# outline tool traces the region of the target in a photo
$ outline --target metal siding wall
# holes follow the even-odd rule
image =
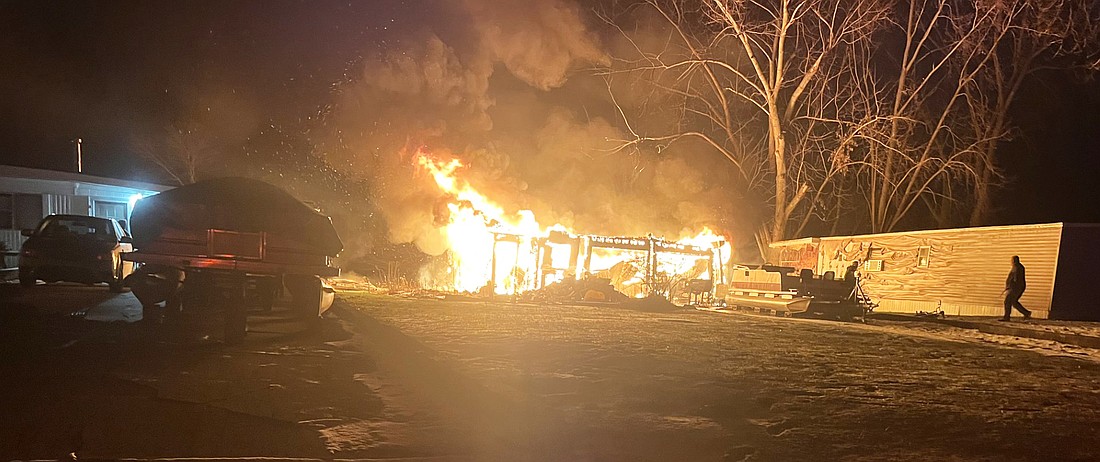
[[[63,214],[89,215],[91,202],[89,196],[80,196],[49,194],[43,194],[43,211],[44,215]]]
[[[21,230],[10,230],[4,229],[0,231],[0,241],[11,251],[16,251],[20,250],[22,243],[26,238],[21,235]],[[5,265],[0,264],[0,268]]]
[[[70,213],[71,207],[71,196],[52,194],[43,194],[43,212],[44,216],[56,214],[61,214]]]
[[[1019,255],[1026,270],[1028,287],[1020,302],[1035,312],[1035,317],[1046,318],[1050,310],[1062,225],[1057,224],[950,230],[918,233],[822,238],[819,249],[822,254],[820,273],[831,269],[839,275],[852,260],[884,260],[883,272],[863,272],[863,287],[872,298],[879,302],[883,311],[913,312],[940,309],[951,315],[999,315],[1003,313],[1003,300],[1001,296],[1007,274],[1011,268],[1011,256]],[[929,267],[917,267],[917,249],[923,246],[930,246]],[[872,255],[866,255],[869,247]]]

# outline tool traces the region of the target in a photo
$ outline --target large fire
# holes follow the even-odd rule
[[[715,280],[714,267],[724,265],[730,257],[730,246],[725,238],[708,228],[689,236],[682,236],[674,243],[714,250],[715,261],[697,255],[665,254],[651,262],[643,262],[645,252],[588,247],[582,256],[582,239],[575,231],[560,224],[545,226],[539,223],[530,210],[508,211],[475,189],[459,175],[466,166],[458,159],[441,160],[422,149],[415,156],[417,166],[429,175],[444,194],[444,201],[436,211],[437,225],[441,226],[449,251],[450,264],[446,274],[422,274],[420,284],[429,288],[467,292],[493,291],[498,294],[511,294],[532,290],[568,277],[579,278],[585,276],[577,267],[580,261],[587,263],[582,267],[590,274],[602,274],[614,279],[617,287],[637,296],[645,295],[645,265],[652,263],[651,273],[667,277],[696,278],[705,276]]]

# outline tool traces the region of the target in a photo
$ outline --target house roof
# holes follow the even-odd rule
[[[90,175],[78,173],[4,165],[0,165],[0,177],[31,179],[53,181],[61,181],[115,186],[159,192],[174,188],[169,186],[151,183]]]

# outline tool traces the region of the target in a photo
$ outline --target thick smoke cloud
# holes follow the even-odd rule
[[[505,66],[513,75],[534,87],[544,91],[562,86],[578,63],[606,64],[608,58],[581,16],[581,10],[575,5],[560,1],[498,0],[470,0],[465,3],[473,20],[473,26],[479,38],[480,47]]]
[[[608,63],[608,52],[590,12],[569,1],[469,0],[451,13],[450,27],[428,25],[418,35],[402,40],[403,45],[366,57],[354,78],[340,86],[339,99],[330,116],[343,149],[329,153],[333,164],[373,177],[372,200],[386,222],[390,242],[415,244],[421,251],[435,256],[446,250],[436,211],[444,199],[430,178],[415,167],[414,153],[423,148],[441,158],[458,157],[469,167],[462,174],[477,189],[509,210],[530,209],[544,226],[560,222],[583,233],[641,235],[649,233],[671,237],[697,232],[705,225],[727,229],[733,228],[721,217],[730,216],[730,197],[721,185],[729,182],[711,151],[687,144],[660,153],[617,149],[625,137],[603,80],[587,70]],[[454,23],[469,25],[455,31]]]
[[[448,140],[458,139],[460,134],[478,137],[490,131],[492,123],[487,111],[492,102],[488,95],[489,79],[492,73],[491,61],[482,59],[475,63],[460,58],[454,49],[433,34],[426,33],[402,49],[391,50],[366,59],[360,77],[343,88],[334,119],[337,126],[336,133],[346,146],[338,163],[373,178],[373,201],[388,224],[389,240],[396,243],[413,242],[424,252],[435,255],[445,251],[433,214],[440,195],[436,187],[416,169],[414,155],[422,144],[435,145],[442,155]]]

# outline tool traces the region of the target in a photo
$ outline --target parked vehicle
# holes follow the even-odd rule
[[[118,292],[122,291],[124,278],[133,271],[134,264],[123,260],[123,255],[133,251],[132,240],[118,221],[113,219],[75,215],[51,215],[43,219],[36,228],[22,230],[22,234],[29,238],[24,242],[19,256],[18,271],[20,284],[25,287],[33,286],[39,278],[46,282],[69,281],[89,284],[107,282],[111,291]]]
[[[189,310],[190,303],[223,305],[225,314],[225,338],[227,342],[239,342],[246,333],[247,308],[255,305],[269,310],[284,286],[290,292],[295,307],[303,317],[316,319],[332,304],[334,292],[321,278],[339,275],[339,268],[332,266],[332,260],[344,247],[329,218],[276,187],[261,181],[243,178],[221,178],[187,185],[144,199],[137,204],[130,221],[138,251],[125,256],[127,260],[144,264],[144,268],[128,280],[145,308],[164,301],[168,314]]]

